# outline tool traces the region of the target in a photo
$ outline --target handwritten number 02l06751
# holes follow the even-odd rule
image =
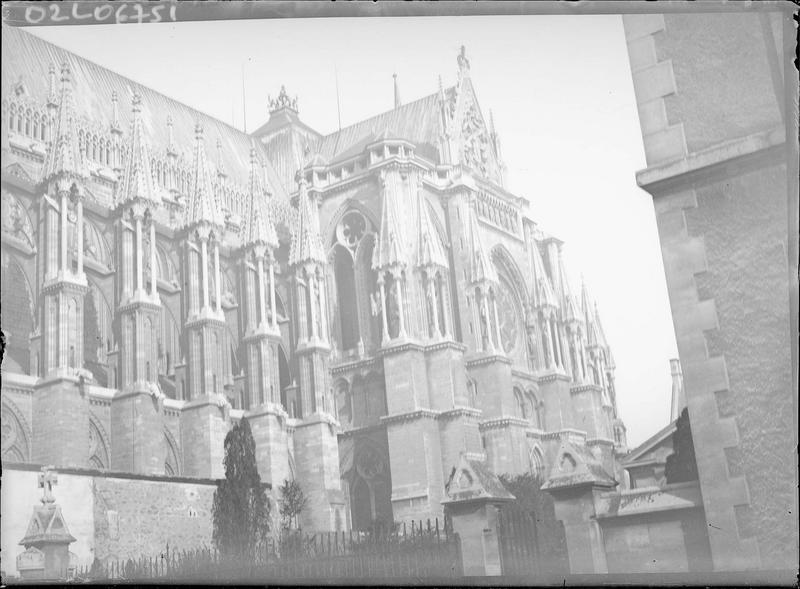
[[[25,8],[25,22],[30,25],[67,23],[71,21],[75,24],[105,23],[109,24],[130,23],[142,23],[175,22],[177,5],[173,3],[167,6],[163,4],[146,2],[109,4],[99,4],[92,9],[86,4],[79,2],[72,2],[70,7],[55,3],[42,5],[32,4]]]

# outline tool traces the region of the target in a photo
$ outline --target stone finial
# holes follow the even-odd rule
[[[47,181],[58,177],[75,179],[79,178],[84,179],[88,176],[83,155],[79,145],[76,127],[76,118],[72,96],[71,69],[67,61],[62,64],[61,73],[60,98],[58,103],[53,130],[51,134],[51,144],[42,171],[42,180]]]
[[[297,97],[291,98],[289,97],[284,85],[282,85],[277,99],[273,99],[268,95],[269,109],[270,114],[282,109],[289,109],[298,114],[298,102]]]
[[[470,68],[470,63],[466,56],[466,50],[463,44],[460,49],[459,55],[457,56],[457,60],[459,75],[461,77],[468,76]]]
[[[49,107],[55,107],[58,103],[58,93],[56,83],[56,70],[55,65],[51,63],[48,70],[49,78],[49,87],[48,98],[47,102]]]
[[[218,137],[216,141],[217,159],[217,167],[218,175],[224,177],[226,175],[223,157],[223,148],[221,139]]]
[[[394,88],[394,107],[395,109],[401,106],[401,102],[400,97],[399,88],[397,80],[397,73],[393,74]]]
[[[43,466],[38,476],[38,487],[43,490],[43,495],[40,501],[44,504],[51,504],[55,502],[55,498],[53,494],[53,486],[57,484],[58,482],[57,474],[52,465]]]

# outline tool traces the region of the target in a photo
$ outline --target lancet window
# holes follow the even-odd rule
[[[337,347],[345,353],[349,353],[372,350],[380,343],[380,297],[375,294],[378,290],[376,273],[371,268],[372,254],[375,242],[375,235],[371,224],[359,210],[351,209],[344,214],[337,225],[329,257],[333,268],[335,285],[332,294],[336,298],[331,303]]]

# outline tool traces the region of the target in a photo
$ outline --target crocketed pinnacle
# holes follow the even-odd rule
[[[160,203],[161,200],[157,190],[152,171],[149,145],[143,131],[143,127],[141,115],[141,97],[138,93],[133,95],[131,129],[128,140],[128,157],[126,161],[119,187],[117,199],[118,204],[141,200],[153,203]]]
[[[325,264],[326,260],[319,230],[317,211],[312,209],[312,203],[307,191],[307,180],[301,170],[295,176],[298,184],[298,227],[292,238],[289,256],[289,265],[296,265],[307,263],[314,263]]]
[[[532,249],[533,272],[534,276],[533,301],[536,307],[547,307],[558,308],[558,302],[553,287],[544,267],[544,264],[538,246],[534,243]]]
[[[561,278],[563,302],[563,307],[566,321],[575,321],[582,322],[584,318],[583,314],[580,309],[577,298],[573,294],[568,276],[561,257],[559,255],[559,271]]]
[[[416,263],[418,267],[432,266],[447,267],[447,257],[438,237],[438,234],[430,217],[427,204],[427,200],[424,195],[421,185],[416,189],[417,197],[417,225],[416,229],[418,237],[416,255]]]
[[[587,339],[587,343],[589,347],[602,346],[605,340],[598,322],[596,314],[596,308],[589,295],[588,289],[584,281],[581,288],[581,307],[585,318]]]
[[[402,182],[398,170],[392,169],[383,173],[381,181],[383,185],[382,196],[382,207],[380,232],[373,255],[372,266],[374,270],[384,270],[395,267],[405,266],[408,260],[405,244],[403,227],[397,206],[397,201],[401,194],[402,188]]]
[[[264,187],[263,178],[263,172],[258,161],[255,148],[251,148],[250,155],[249,196],[249,209],[246,221],[248,227],[246,245],[262,244],[271,247],[277,247],[278,243],[277,237],[268,206],[268,195]]]
[[[477,213],[475,209],[475,200],[473,198],[468,207],[468,229],[470,253],[470,262],[469,269],[471,282],[476,283],[485,281],[489,282],[498,283],[498,278],[494,266],[491,262],[483,242],[477,218]]]
[[[68,63],[64,62],[61,69],[61,77],[60,100],[57,111],[52,143],[48,152],[43,170],[43,180],[47,180],[55,176],[62,175],[77,177],[87,176],[84,159],[79,147],[76,129],[76,118],[73,101],[71,82],[71,71]]]
[[[191,171],[191,182],[190,197],[186,222],[187,226],[205,223],[220,225],[222,220],[219,204],[216,198],[207,164],[203,135],[203,129],[198,121],[195,128],[196,141]]]

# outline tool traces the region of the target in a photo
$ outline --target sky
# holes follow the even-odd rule
[[[408,101],[436,92],[440,75],[445,87],[455,84],[457,53],[463,44],[471,64],[471,76],[484,117],[492,111],[508,172],[507,189],[531,201],[531,215],[543,230],[563,240],[566,265],[576,289],[583,275],[598,306],[615,359],[618,409],[627,426],[629,446],[636,446],[669,422],[671,383],[669,362],[677,353],[652,200],[635,182],[635,172],[646,167],[621,18],[617,15],[295,19],[46,27],[27,28],[30,32],[237,127],[253,131],[268,119],[268,96],[276,97],[283,84],[291,96],[297,95],[301,120],[324,134],[356,122],[393,108],[393,74],[397,74],[401,100]]]

